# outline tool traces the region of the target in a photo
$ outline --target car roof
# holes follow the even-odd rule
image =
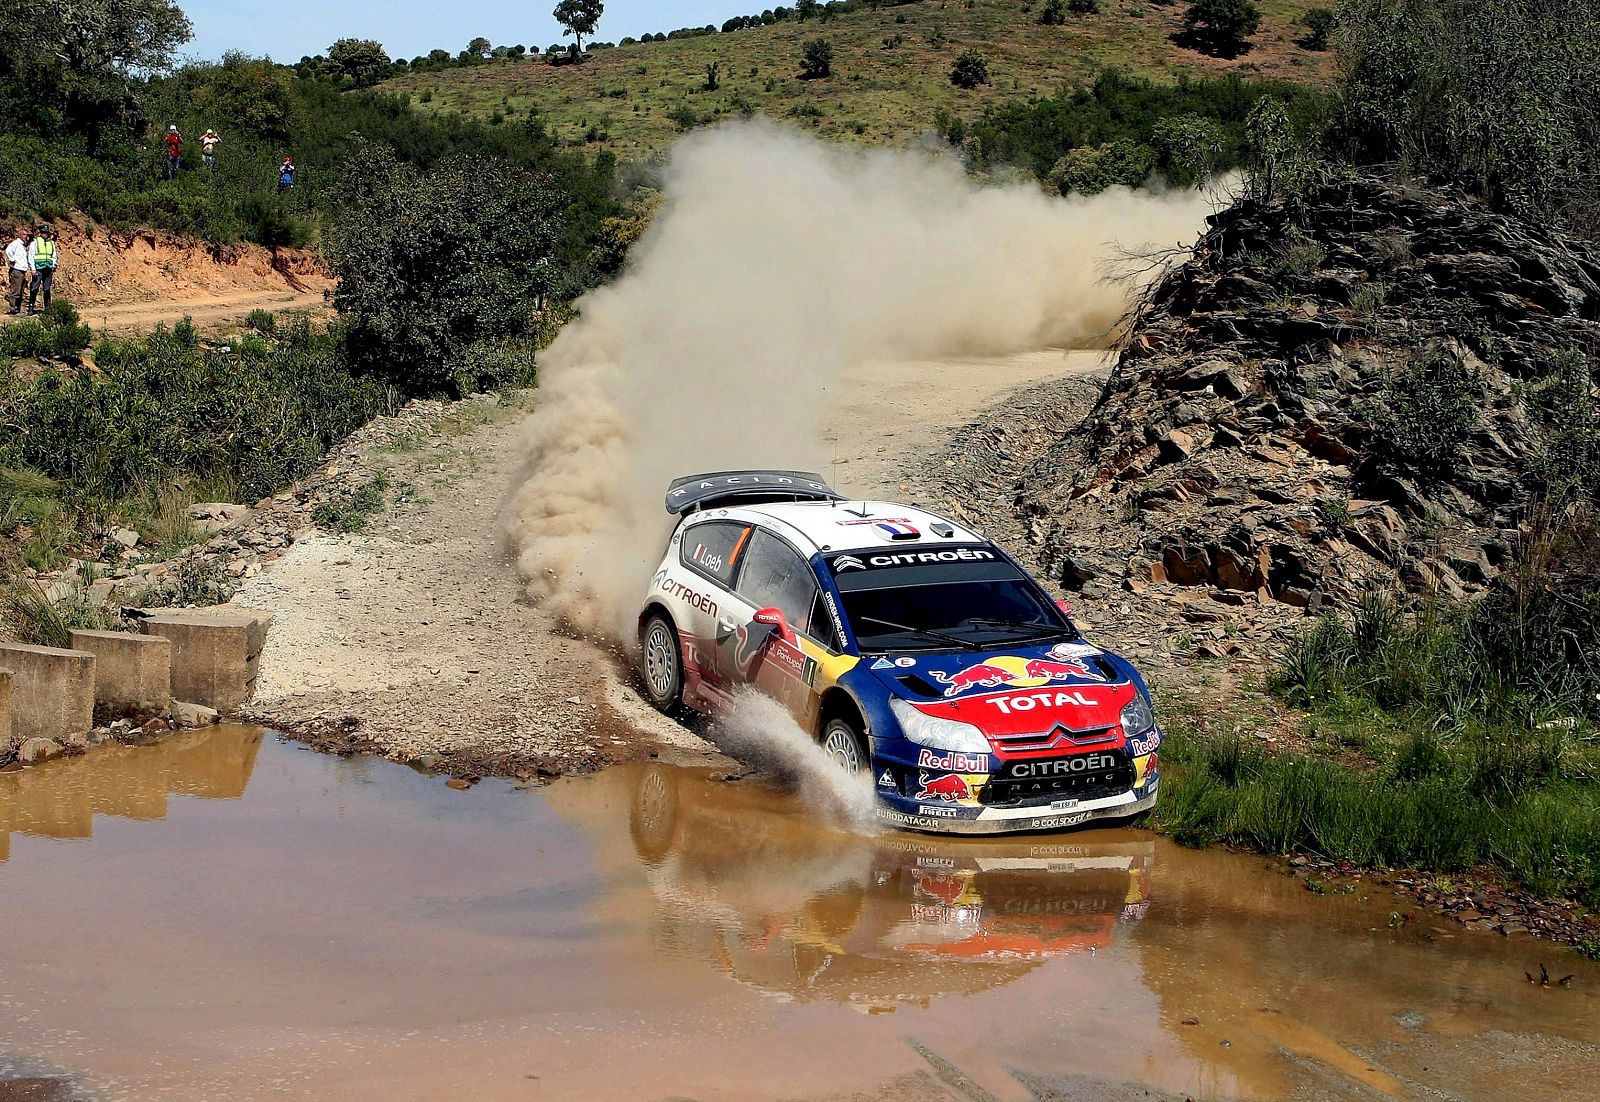
[[[780,532],[808,556],[821,551],[851,551],[890,548],[913,548],[952,544],[989,543],[985,538],[966,527],[927,510],[893,502],[856,499],[833,502],[776,502],[693,514],[691,521],[714,518],[751,521]]]

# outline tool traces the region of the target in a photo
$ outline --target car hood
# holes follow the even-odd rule
[[[1132,667],[1122,658],[1083,642],[1047,643],[954,653],[892,655],[865,659],[865,664],[893,695],[912,703],[927,714],[970,723],[995,736],[1065,727],[1068,731],[1086,731],[1117,726],[1122,709],[1138,691]]]

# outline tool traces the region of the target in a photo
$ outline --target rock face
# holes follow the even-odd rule
[[[1593,395],[1600,353],[1600,249],[1487,212],[1467,200],[1368,179],[1324,186],[1295,210],[1245,201],[1215,216],[1189,260],[1160,279],[1133,318],[1126,346],[1093,412],[1035,464],[1016,501],[1041,547],[1041,558],[1064,585],[1168,583],[1204,587],[1225,603],[1249,596],[1314,610],[1353,601],[1370,587],[1400,585],[1453,598],[1486,587],[1513,555],[1527,506],[1547,472],[1539,468],[1552,402],[1537,399],[1562,384]]]

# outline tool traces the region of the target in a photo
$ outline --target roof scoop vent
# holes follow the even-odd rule
[[[933,534],[942,538],[951,538],[955,535],[955,531],[952,525],[942,521],[938,521],[930,525],[930,530]]]

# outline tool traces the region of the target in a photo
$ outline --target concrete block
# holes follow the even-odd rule
[[[13,737],[11,719],[11,699],[13,672],[10,668],[0,668],[0,761],[7,760],[16,750],[22,739]]]
[[[95,678],[95,704],[118,714],[163,715],[172,701],[171,682],[172,644],[162,636],[100,631],[72,631],[71,638],[74,649],[94,654],[96,659]]]
[[[0,642],[0,664],[12,670],[10,740],[16,745],[33,738],[53,740],[67,746],[82,745],[93,725],[95,656],[88,652]]]
[[[204,705],[226,714],[235,710],[253,696],[260,655],[270,622],[269,614],[225,606],[190,610],[153,610],[141,622],[142,633],[167,639],[171,645],[171,698]]]

